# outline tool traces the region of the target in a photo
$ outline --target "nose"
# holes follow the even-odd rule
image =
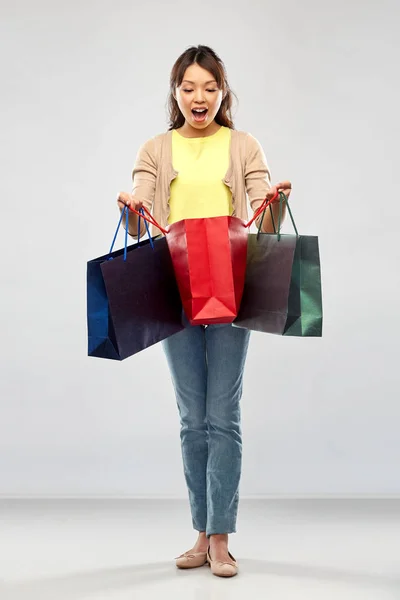
[[[195,101],[197,101],[199,103],[204,103],[203,93],[200,89],[196,91],[195,96]]]

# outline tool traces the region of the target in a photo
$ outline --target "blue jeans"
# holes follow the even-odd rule
[[[250,330],[235,328],[230,323],[205,326],[188,326],[182,331],[166,339],[162,343],[172,377],[181,424],[180,435],[184,474],[188,490],[193,526],[195,530],[206,532],[208,538],[211,534],[236,532],[236,522],[239,499],[239,486],[242,457],[242,444],[240,414],[240,402],[244,367],[250,335]]]

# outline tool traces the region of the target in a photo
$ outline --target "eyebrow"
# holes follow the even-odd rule
[[[208,81],[204,83],[207,85],[209,83],[215,82],[216,83],[217,83],[215,79],[211,80]],[[185,82],[186,82],[194,84],[195,82],[188,80],[183,80],[182,83]]]

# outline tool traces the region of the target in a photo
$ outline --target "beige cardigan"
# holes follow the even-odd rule
[[[257,139],[247,132],[231,129],[230,152],[230,160],[228,169],[222,181],[230,188],[232,195],[233,215],[248,220],[247,200],[246,193],[253,212],[261,205],[271,186],[270,172],[263,149]],[[167,227],[169,212],[170,184],[179,173],[172,166],[172,129],[151,138],[140,147],[137,154],[132,174],[133,186],[131,194],[140,199],[161,226]],[[151,233],[154,237],[161,232],[152,225]]]

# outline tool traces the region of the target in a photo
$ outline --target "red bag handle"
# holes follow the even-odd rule
[[[167,234],[169,230],[164,228],[160,225],[158,223],[150,212],[143,206],[143,210],[146,214],[141,213],[135,209],[128,207],[130,211],[134,212],[136,214],[144,219],[149,223],[154,226],[158,228],[162,233]],[[250,227],[251,225],[266,208],[276,200],[279,196],[278,190],[275,195],[269,200],[265,199],[261,205],[254,214],[252,218],[248,223],[243,226]]]
[[[153,216],[147,209],[146,207],[142,206],[143,209],[146,214],[146,215],[141,213],[135,209],[128,207],[130,211],[134,212],[136,214],[145,220],[152,225],[153,225],[158,228],[161,232],[165,234],[168,233],[168,230],[159,225]],[[127,206],[129,205],[124,205]]]
[[[257,210],[252,218],[245,226],[246,227],[250,227],[251,225],[266,208],[276,200],[279,196],[279,191],[277,191],[275,195],[269,200],[265,199],[262,204]]]

